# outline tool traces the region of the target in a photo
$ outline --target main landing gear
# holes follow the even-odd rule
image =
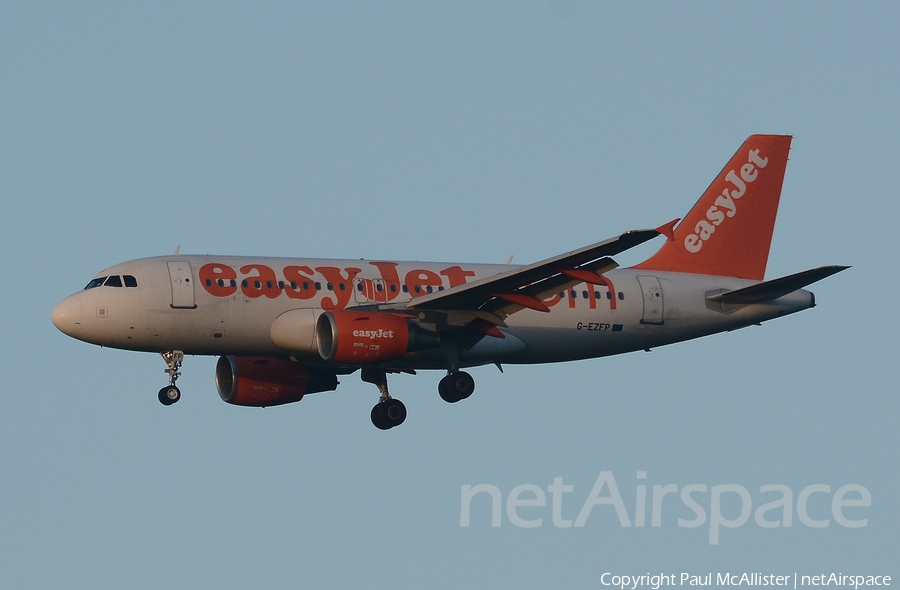
[[[374,426],[381,430],[387,430],[403,423],[408,415],[405,406],[400,400],[392,398],[388,391],[386,373],[383,369],[363,369],[361,377],[363,381],[375,384],[381,394],[379,402],[372,408],[371,419]]]
[[[438,390],[440,395],[443,400],[449,403],[455,403],[469,397],[474,392],[475,384],[474,379],[466,372],[456,370],[456,371],[451,370],[439,383]]]
[[[408,415],[404,404],[399,400],[392,398],[388,391],[386,372],[382,369],[368,368],[362,370],[362,380],[376,385],[381,395],[379,402],[372,408],[371,419],[374,426],[382,430],[388,430],[403,423]],[[441,379],[438,388],[441,398],[450,403],[455,403],[469,397],[474,392],[475,386],[474,378],[467,373],[452,368],[445,377]]]
[[[158,396],[160,402],[164,405],[168,406],[173,404],[180,400],[181,396],[181,392],[175,385],[176,380],[181,374],[178,369],[180,368],[184,359],[184,353],[178,350],[174,350],[160,353],[167,364],[167,368],[165,371],[169,376],[169,384],[160,390]]]

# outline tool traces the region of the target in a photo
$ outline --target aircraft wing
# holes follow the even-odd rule
[[[550,311],[542,301],[555,294],[580,283],[604,284],[601,274],[619,266],[610,257],[647,241],[660,234],[669,235],[674,222],[656,229],[629,231],[617,237],[550,258],[449,289],[414,298],[409,301],[385,305],[378,305],[379,309],[410,313],[435,312],[453,316],[447,324],[461,326],[476,320],[472,327],[497,336],[496,326],[504,326],[505,317],[526,308],[542,311]],[[478,326],[486,321],[485,330]]]

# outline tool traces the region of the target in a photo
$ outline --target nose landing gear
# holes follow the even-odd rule
[[[181,392],[175,385],[176,380],[181,374],[179,370],[184,360],[184,352],[177,350],[160,352],[168,367],[163,371],[169,375],[169,384],[160,390],[158,396],[159,402],[167,406],[174,404],[181,399]]]

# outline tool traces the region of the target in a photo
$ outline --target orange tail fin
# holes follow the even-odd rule
[[[673,240],[665,242],[659,251],[650,258],[634,267],[640,269],[739,277],[763,281],[791,142],[791,136],[768,135],[753,135],[747,139],[681,222],[675,229]]]

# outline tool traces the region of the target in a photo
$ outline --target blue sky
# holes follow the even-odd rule
[[[900,7],[891,3],[616,4],[572,1],[532,3],[371,4],[105,3],[4,5],[0,10],[0,237],[3,247],[4,410],[0,413],[0,587],[68,588],[524,587],[598,587],[602,573],[745,571],[897,575],[900,516],[896,342],[897,166]],[[213,385],[214,357],[186,359],[180,404],[164,409],[156,399],[165,364],[155,356],[96,348],[64,337],[49,322],[53,305],[111,263],[173,252],[402,259],[526,263],[683,215],[746,137],[756,132],[794,135],[767,276],[774,277],[829,263],[854,267],[815,286],[818,307],[776,322],[643,353],[560,365],[474,369],[477,392],[463,404],[447,405],[436,395],[438,372],[394,377],[390,387],[411,413],[403,427],[380,433],[368,421],[376,390],[350,375],[336,391],[281,408],[241,409],[220,402]],[[632,521],[637,485],[741,485],[751,493],[754,510],[766,500],[759,487],[781,483],[797,494],[810,485],[863,485],[871,494],[871,507],[846,510],[868,526],[851,530],[835,523],[826,493],[810,496],[811,517],[832,519],[826,528],[794,526],[722,528],[718,545],[709,545],[709,526],[679,527],[692,514],[676,501],[660,527],[621,527],[611,506],[597,506],[583,528],[553,526],[548,488],[558,476],[574,490],[564,496],[563,518],[574,519],[603,471],[612,471]],[[540,527],[491,526],[487,499],[475,502],[470,527],[460,527],[462,485],[496,485],[505,499],[516,486],[532,483],[547,492],[547,506],[519,509],[525,518],[544,518]],[[649,244],[618,261],[635,264],[655,249]],[[740,506],[726,503],[722,511],[734,518]]]

